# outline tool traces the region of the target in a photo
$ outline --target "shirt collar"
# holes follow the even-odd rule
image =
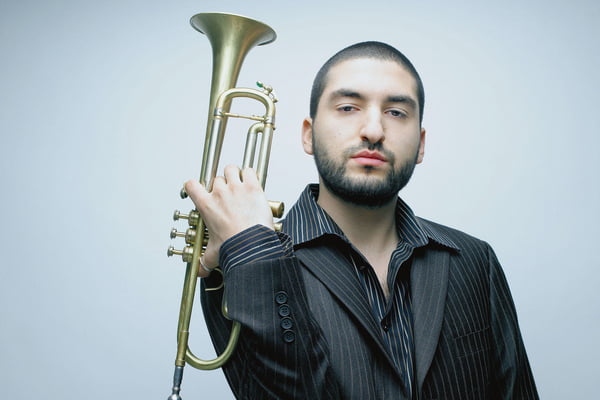
[[[319,184],[309,184],[305,189],[296,203],[290,210],[284,222],[284,230],[291,238],[294,245],[300,245],[327,235],[335,235],[347,241],[342,231],[328,214],[317,203]],[[413,247],[421,247],[433,242],[448,248],[460,251],[459,247],[440,229],[434,224],[416,217],[408,205],[398,197],[396,209],[396,219],[399,237]]]

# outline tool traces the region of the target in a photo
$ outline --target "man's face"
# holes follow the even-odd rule
[[[379,207],[395,199],[399,191],[409,180],[415,165],[423,160],[425,131],[420,126],[415,80],[400,64],[390,61],[365,58],[342,61],[330,69],[314,120],[306,118],[303,125],[303,143],[306,153],[314,155],[321,181],[329,191],[346,202],[368,207]]]

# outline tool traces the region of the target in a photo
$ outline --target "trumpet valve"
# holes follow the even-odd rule
[[[191,210],[188,214],[181,213],[179,210],[175,210],[173,216],[173,220],[176,221],[180,219],[187,219],[190,226],[196,226],[199,224],[200,216],[199,212],[195,210]]]
[[[195,243],[195,239],[197,232],[195,229],[189,228],[184,232],[180,232],[175,228],[173,228],[170,233],[170,238],[173,239],[178,238],[176,237],[181,237],[185,238],[186,243],[191,245]]]
[[[180,194],[181,199],[185,199],[189,196],[188,195],[186,191],[185,188],[183,188],[181,189],[179,194]]]
[[[168,250],[167,251],[167,256],[179,255],[182,256],[183,261],[187,263],[191,262],[193,257],[193,247],[191,246],[186,246],[184,249],[180,250],[175,249],[173,246],[169,246]]]

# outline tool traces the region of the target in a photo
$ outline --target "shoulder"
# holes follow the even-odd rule
[[[490,245],[485,241],[462,231],[454,228],[431,221],[420,217],[416,217],[418,222],[429,237],[436,241],[441,243],[448,242],[454,244],[457,249],[462,253],[479,252],[493,252]]]
[[[460,230],[427,220],[418,218],[424,230],[433,232],[436,236],[445,238],[453,243],[455,247],[449,251],[445,246],[442,252],[447,253],[449,265],[450,281],[452,286],[464,291],[466,287],[487,287],[490,277],[502,274],[500,264],[493,249],[487,242]],[[436,249],[430,245],[423,249],[424,253]],[[434,243],[439,241],[434,239]]]

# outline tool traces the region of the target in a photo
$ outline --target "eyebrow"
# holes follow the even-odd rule
[[[359,99],[364,99],[364,96],[360,93],[356,91],[348,89],[342,88],[332,92],[329,97],[330,100],[337,98],[343,97]],[[405,95],[391,95],[385,100],[389,103],[401,103],[406,104],[416,110],[417,105],[416,101],[412,97]]]
[[[387,101],[390,103],[402,103],[406,104],[411,107],[411,108],[416,109],[417,105],[416,101],[413,98],[409,96],[403,95],[395,95],[397,96],[392,96],[388,97]]]
[[[359,93],[355,91],[347,89],[342,88],[337,90],[336,90],[329,95],[330,99],[333,99],[341,97],[345,97],[361,99],[364,97]]]

